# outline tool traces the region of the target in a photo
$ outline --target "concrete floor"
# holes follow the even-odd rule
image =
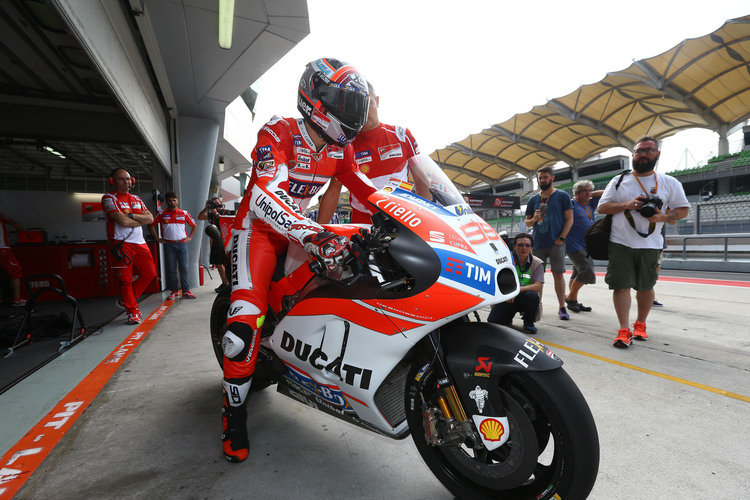
[[[277,394],[272,387],[253,395],[250,404],[251,456],[239,465],[225,463],[220,450],[221,372],[213,356],[208,333],[208,315],[218,282],[194,289],[198,300],[176,302],[161,318],[14,498],[25,499],[53,498],[268,499],[452,499],[423,463],[410,439],[393,441],[339,421]],[[648,320],[650,340],[622,351],[611,346],[617,325],[610,294],[602,280],[583,289],[578,299],[594,308],[593,312],[572,314],[570,322],[557,319],[551,274],[544,292],[545,314],[535,338],[547,343],[565,362],[564,367],[580,387],[597,422],[601,448],[600,472],[590,499],[750,499],[750,330],[750,288],[745,274],[740,284],[670,282],[666,272],[655,289],[664,307],[653,310]],[[5,453],[65,395],[134,330],[117,319],[97,337],[90,337],[0,397],[0,452]],[[155,310],[167,294],[154,294],[142,303],[144,312]],[[715,274],[689,273],[698,278],[717,278]]]

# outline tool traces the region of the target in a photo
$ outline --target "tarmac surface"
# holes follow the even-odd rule
[[[124,315],[117,318],[98,335],[89,337],[0,396],[0,499],[158,498],[163,499],[452,499],[423,463],[410,438],[396,442],[338,420],[277,394],[273,387],[252,395],[249,406],[250,458],[242,464],[228,464],[220,451],[221,372],[212,352],[207,323],[217,281],[207,280],[204,287],[192,289],[198,300],[165,301],[167,293],[153,294],[141,303],[150,331],[129,342],[140,329],[124,325]],[[593,308],[593,312],[573,314],[568,322],[557,318],[551,274],[547,274],[544,294],[545,314],[534,337],[554,350],[588,401],[598,427],[601,455],[598,479],[589,499],[750,499],[750,393],[750,275],[664,271],[656,287],[657,299],[665,305],[652,310],[648,320],[649,340],[623,350],[612,347],[617,325],[610,294],[601,278],[581,291],[578,299]],[[54,430],[70,417],[69,427],[47,456],[13,496],[7,487],[17,479],[12,471],[22,460],[17,443],[32,438],[39,428]],[[107,378],[98,377],[102,386],[81,411],[59,412],[56,406],[101,371],[101,363],[124,351],[123,342],[130,353]]]

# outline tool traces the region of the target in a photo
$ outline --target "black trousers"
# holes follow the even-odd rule
[[[536,317],[540,301],[539,295],[533,291],[520,292],[515,298],[513,302],[503,302],[493,306],[488,317],[488,322],[503,324],[510,324],[516,313],[521,313],[524,321],[534,322]]]

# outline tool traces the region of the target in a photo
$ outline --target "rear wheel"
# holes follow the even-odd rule
[[[216,296],[212,307],[210,317],[210,331],[213,350],[219,364],[223,369],[223,358],[222,339],[227,327],[227,316],[231,300],[229,291],[223,291]]]
[[[424,410],[439,407],[437,403],[438,391],[437,378],[431,368],[419,378],[418,374],[426,363],[414,362],[406,384],[406,415],[415,444],[426,463],[439,480],[458,498],[475,499],[550,499],[558,495],[562,498],[586,498],[594,484],[598,472],[599,448],[596,426],[587,404],[574,382],[561,367],[552,371],[513,373],[503,378],[498,388],[509,419],[510,438],[504,445],[491,452],[482,447],[478,450],[464,445],[431,446],[426,440]]]

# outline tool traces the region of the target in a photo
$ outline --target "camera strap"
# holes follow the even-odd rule
[[[624,210],[624,214],[631,226],[642,238],[646,238],[654,232],[656,224],[653,222],[649,222],[649,228],[648,233],[645,234],[637,230],[635,224],[633,217],[629,209]]]
[[[637,230],[635,224],[633,217],[629,209],[624,210],[624,214],[629,223],[636,233],[643,238],[646,238],[654,232],[655,228],[655,223],[650,222],[649,226],[648,233],[645,234]],[[634,174],[634,177],[640,186],[644,193],[648,196],[648,192],[638,178],[638,176]],[[658,178],[656,172],[654,172],[655,180],[656,190],[658,193]],[[620,182],[623,182],[621,177]],[[618,183],[617,187],[619,187],[619,181]]]

